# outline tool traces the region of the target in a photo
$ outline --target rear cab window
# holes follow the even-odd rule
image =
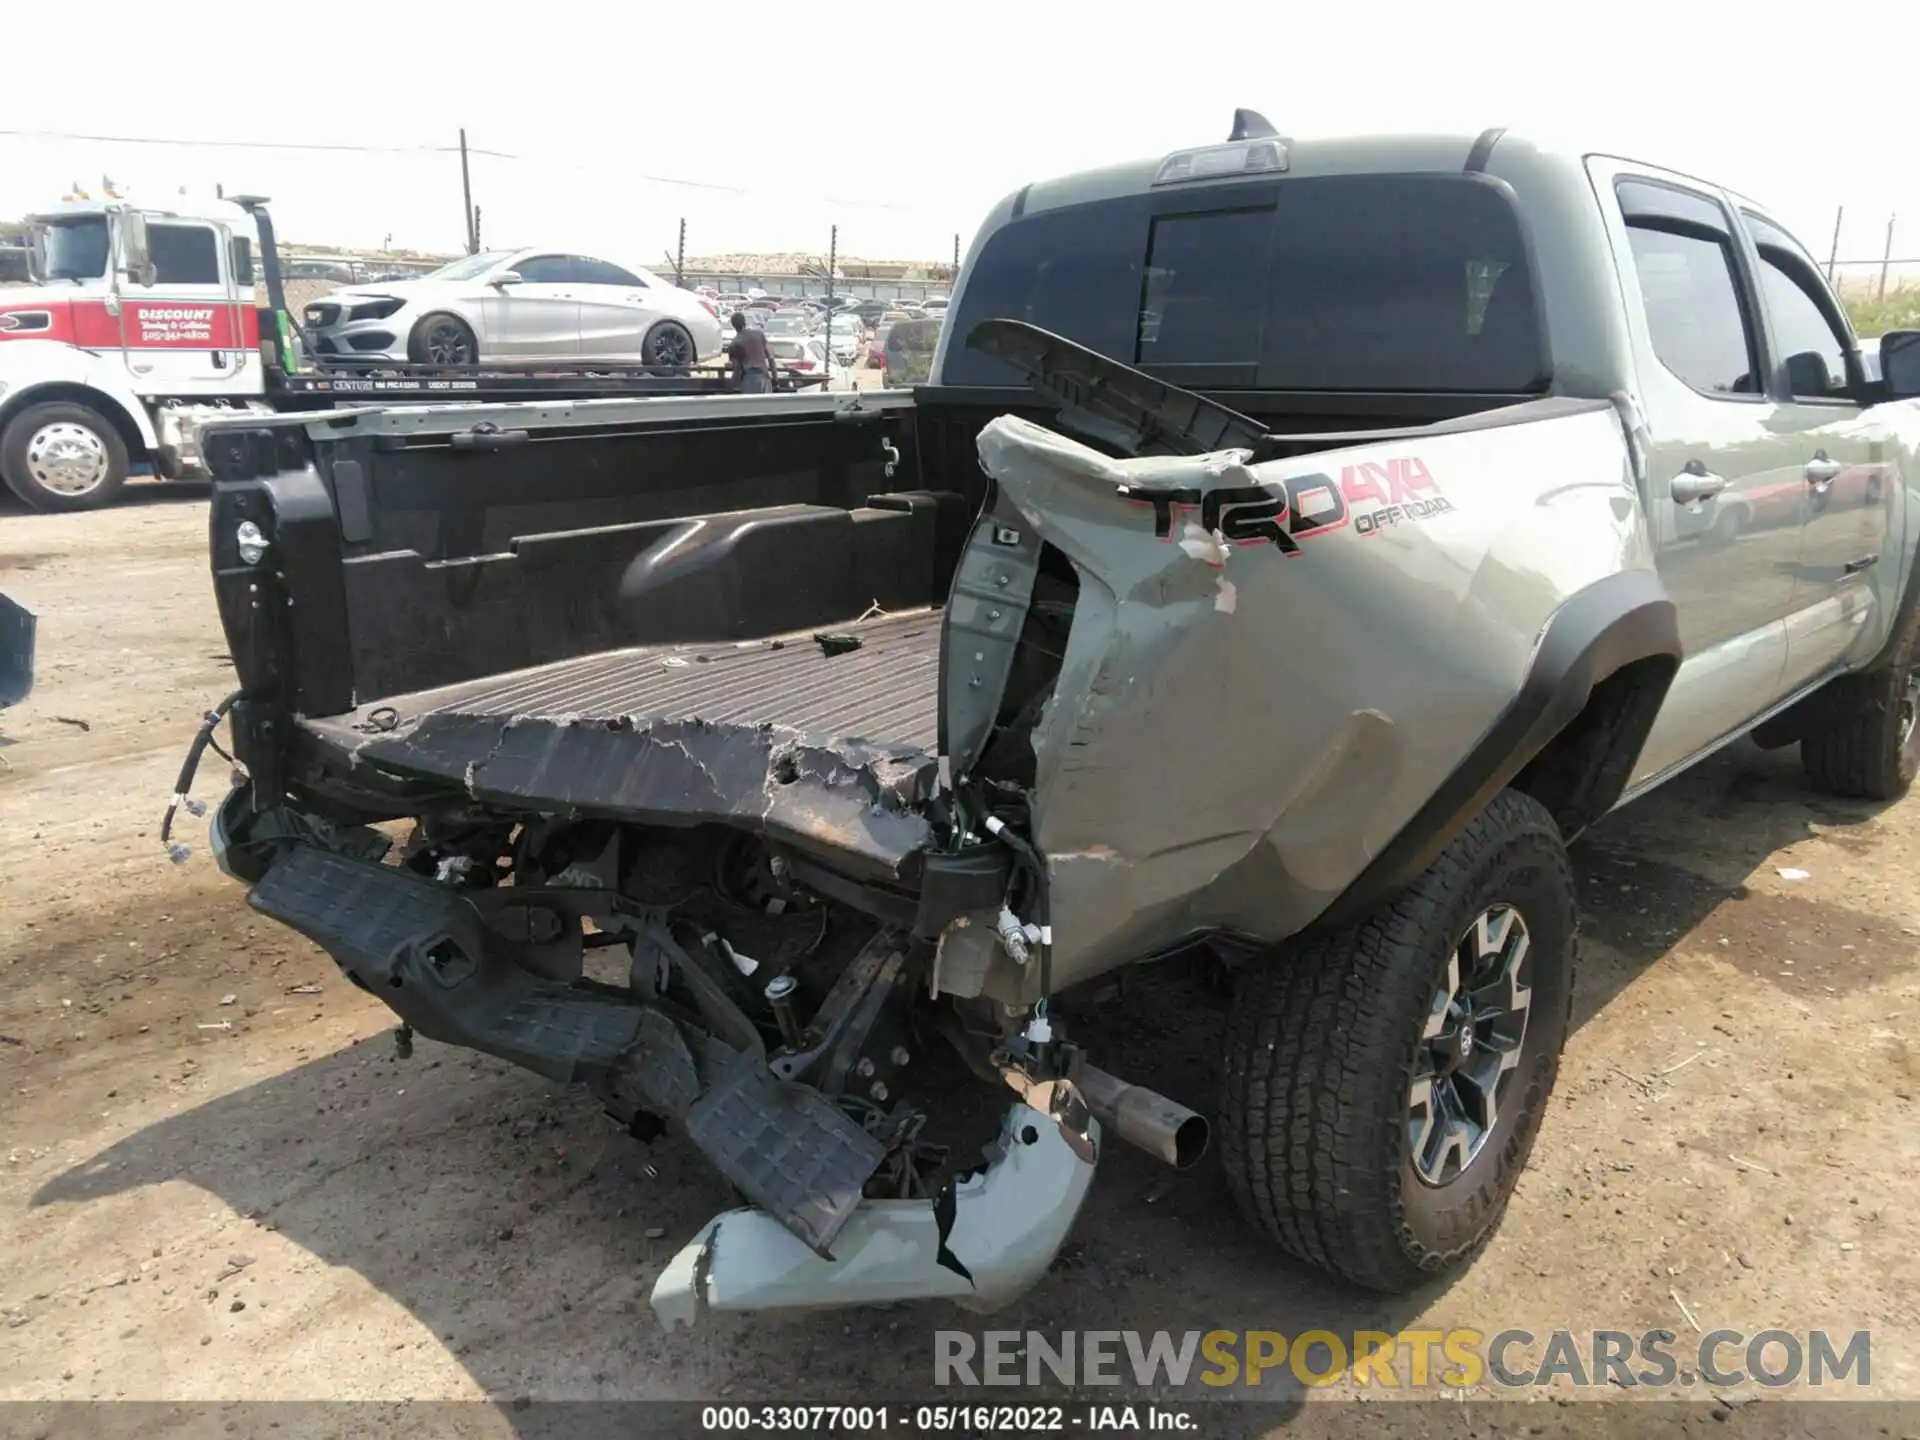
[[[964,336],[982,319],[1011,317],[1051,330],[1094,350],[1187,386],[1292,390],[1530,393],[1546,389],[1549,367],[1524,231],[1505,188],[1480,176],[1436,173],[1303,177],[1128,196],[1042,211],[1004,224],[982,246],[961,300],[942,381],[954,385],[1011,386],[1025,383],[1013,369],[964,347]]]

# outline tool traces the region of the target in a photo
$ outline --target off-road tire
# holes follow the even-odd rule
[[[1227,1024],[1220,1107],[1222,1164],[1242,1213],[1286,1251],[1361,1287],[1402,1292],[1470,1259],[1494,1232],[1527,1157],[1553,1084],[1569,1021],[1577,908],[1564,842],[1545,807],[1511,790],[1500,794],[1421,875],[1369,917],[1345,929],[1289,946],[1243,972]],[[1414,1169],[1408,1130],[1409,1094],[1428,1013],[1455,946],[1479,914],[1502,903],[1518,908],[1529,932],[1530,1010],[1518,1061],[1488,1139],[1447,1183],[1430,1186]]]
[[[1902,618],[1891,658],[1873,670],[1836,678],[1819,697],[1817,727],[1800,738],[1802,766],[1814,787],[1837,796],[1884,801],[1904,796],[1920,768],[1920,725],[1910,724],[1912,697],[1909,683],[1920,657],[1920,606],[1912,606]]]
[[[416,322],[409,333],[407,348],[409,361],[418,364],[478,364],[479,354],[477,338],[472,326],[458,316],[447,312],[431,312]],[[464,339],[466,359],[435,359],[431,352],[431,335],[436,328],[444,328]]]
[[[71,512],[97,508],[110,503],[125,485],[130,470],[127,446],[117,427],[107,416],[88,406],[67,401],[29,405],[11,417],[0,432],[0,474],[10,491],[31,508],[47,512]],[[68,493],[45,485],[36,477],[28,452],[36,436],[54,426],[78,427],[88,432],[98,446],[105,469],[100,480],[82,493]]]

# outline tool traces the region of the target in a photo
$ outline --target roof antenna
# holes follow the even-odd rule
[[[1230,143],[1252,139],[1277,138],[1277,131],[1265,117],[1256,111],[1244,108],[1235,108],[1232,129],[1228,139]]]

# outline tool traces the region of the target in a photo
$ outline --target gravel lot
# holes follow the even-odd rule
[[[934,1328],[985,1328],[954,1310],[906,1308],[714,1323],[699,1334],[663,1335],[644,1299],[662,1263],[728,1196],[694,1154],[669,1140],[644,1153],[584,1099],[509,1067],[421,1041],[411,1061],[393,1059],[387,1011],[346,985],[323,953],[253,914],[208,859],[199,823],[189,864],[167,863],[157,819],[198,713],[232,685],[204,562],[205,491],[137,483],[117,509],[66,518],[0,512],[0,588],[41,614],[39,689],[0,723],[0,1084],[6,1117],[0,1203],[0,1399],[627,1397],[850,1400],[926,1393]],[[1920,893],[1920,805],[1883,809],[1814,797],[1793,755],[1740,745],[1600,827],[1576,854],[1586,913],[1575,1025],[1557,1097],[1509,1218],[1487,1253],[1458,1281],[1401,1302],[1358,1298],[1261,1249],[1209,1168],[1175,1181],[1116,1147],[1065,1257],[996,1328],[1532,1328],[1871,1328],[1874,1394],[1920,1399],[1920,1124]],[[1222,1000],[1196,974],[1146,972],[1105,1000],[1095,1030],[1103,1063],[1204,1105]],[[1302,1398],[1267,1384],[1276,1424]],[[216,761],[198,789],[215,800],[225,775]]]

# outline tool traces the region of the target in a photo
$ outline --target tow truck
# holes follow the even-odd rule
[[[571,400],[603,396],[683,396],[721,393],[732,387],[722,366],[655,368],[594,362],[589,368],[559,360],[444,366],[359,361],[315,355],[287,299],[268,201],[259,196],[171,197],[158,203],[81,192],[32,217],[31,285],[0,289],[0,478],[27,505],[47,512],[85,510],[110,503],[137,465],[164,479],[205,479],[200,432],[211,420],[417,401]],[[778,388],[788,391],[820,380],[789,374],[777,377]],[[268,303],[256,302],[256,269]]]

